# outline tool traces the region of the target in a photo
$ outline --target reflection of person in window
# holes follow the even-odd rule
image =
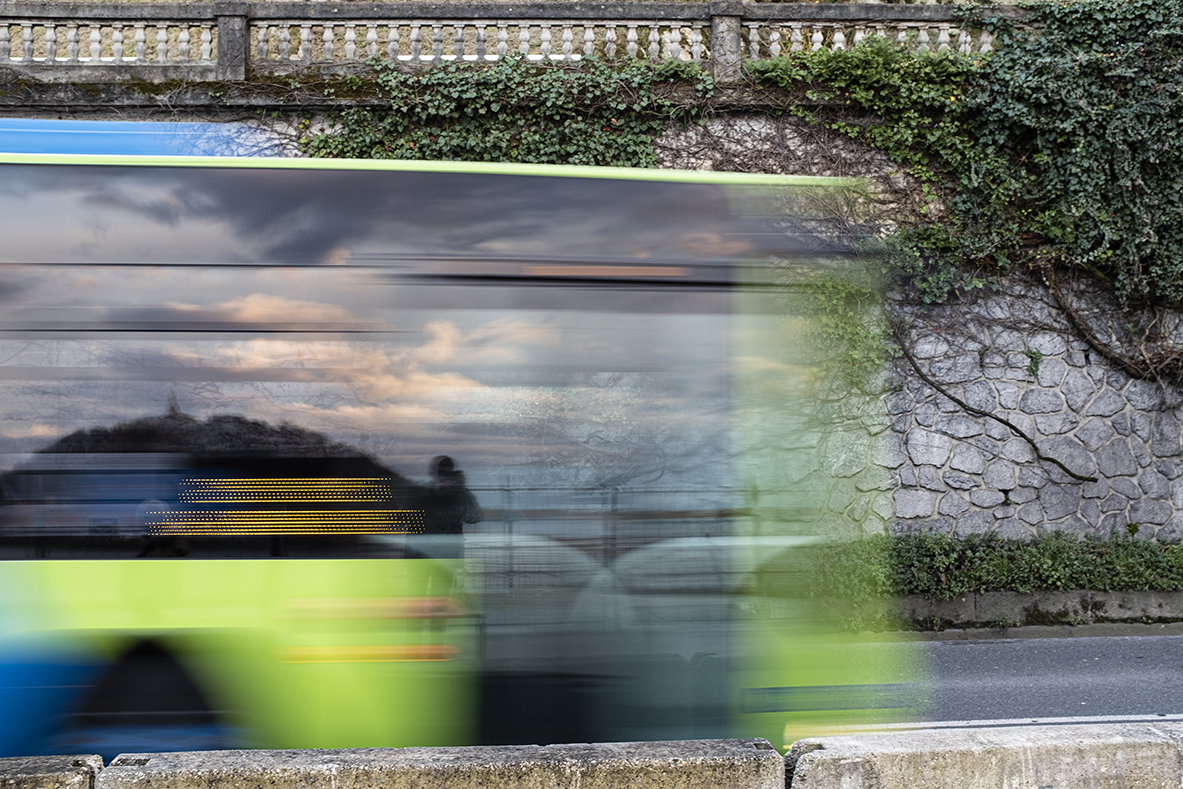
[[[455,467],[455,461],[450,457],[442,455],[433,459],[430,469],[433,482],[425,497],[425,532],[437,534],[462,534],[464,524],[478,523],[484,514],[475,497],[467,487],[464,473]]]

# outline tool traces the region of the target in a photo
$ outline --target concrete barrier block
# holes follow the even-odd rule
[[[575,745],[284,751],[230,751],[121,755],[99,774],[95,789],[314,789],[318,786],[334,789],[784,789],[784,761],[767,741],[747,739]]]
[[[787,758],[792,771],[791,789],[1000,789],[1067,789],[1152,789],[1183,786],[1182,727],[1171,725],[1131,724],[1105,724],[954,730],[932,730],[808,739],[795,742]]]
[[[96,775],[104,768],[102,758],[97,755],[78,755],[74,756],[49,756],[0,758],[0,789],[93,789]]]

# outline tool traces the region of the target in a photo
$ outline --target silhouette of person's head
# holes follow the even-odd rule
[[[438,481],[454,477],[456,473],[455,462],[451,457],[445,455],[435,456],[431,463],[430,469],[432,478]]]

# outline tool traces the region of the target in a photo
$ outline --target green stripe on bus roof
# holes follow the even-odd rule
[[[851,183],[858,179],[813,176],[777,175],[689,170],[675,170],[574,165],[406,160],[372,160],[309,158],[164,156],[0,153],[0,164],[45,164],[243,168],[250,169],[304,169],[463,173],[480,173],[537,176],[761,186],[837,186]]]

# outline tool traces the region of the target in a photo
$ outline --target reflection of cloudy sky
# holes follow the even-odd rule
[[[363,255],[453,255],[710,260],[747,255],[770,240],[783,247],[786,241],[745,234],[751,227],[728,214],[725,189],[716,185],[450,173],[278,170],[48,167],[8,165],[0,189],[0,213],[34,231],[5,244],[4,257],[18,261],[253,263],[311,264],[340,262]],[[76,220],[66,228],[59,220],[64,214]]]
[[[146,167],[107,170],[97,179],[85,168],[5,167],[0,184],[0,260],[71,264],[0,269],[0,453],[27,453],[68,432],[165,412],[170,394],[194,417],[230,413],[319,431],[373,453],[411,475],[421,475],[432,455],[453,453],[477,484],[500,484],[508,475],[542,484],[654,481],[673,486],[723,481],[728,441],[729,295],[720,292],[572,289],[409,283],[357,265],[360,259],[421,254],[706,260],[747,254],[753,244],[727,214],[721,186],[407,173],[187,170],[183,184]],[[287,263],[290,267],[84,265],[92,263]]]

